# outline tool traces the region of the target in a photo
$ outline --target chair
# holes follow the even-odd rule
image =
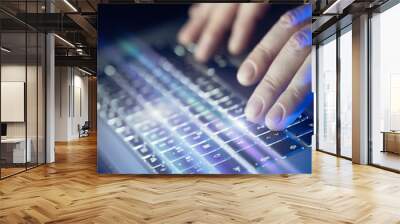
[[[87,137],[89,134],[90,125],[89,121],[85,121],[85,122],[81,127],[78,123],[78,126],[79,138],[83,137]]]

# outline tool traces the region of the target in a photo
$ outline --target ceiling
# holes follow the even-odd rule
[[[62,65],[81,66],[85,66],[89,69],[95,71],[96,66],[97,30],[97,5],[104,3],[118,4],[125,3],[137,3],[139,0],[47,0],[47,5],[45,0],[0,0],[0,22],[2,33],[2,45],[12,49],[15,57],[25,54],[25,41],[24,34],[26,30],[44,32],[55,32],[60,38],[55,38],[56,52],[56,64]],[[313,37],[317,36],[322,33],[343,16],[343,12],[348,12],[355,13],[368,7],[381,4],[387,0],[311,0],[313,7]],[[36,47],[28,37],[28,55],[35,52]],[[329,8],[334,8],[341,11],[337,13],[326,10]],[[288,0],[284,2],[299,2],[299,0]],[[151,1],[146,1],[140,0],[142,2],[153,2]],[[80,62],[84,63],[81,65],[77,64]],[[326,11],[331,12],[326,15]]]

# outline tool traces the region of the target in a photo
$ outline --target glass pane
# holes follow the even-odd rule
[[[341,35],[340,40],[340,70],[340,107],[341,135],[341,144],[340,149],[343,156],[351,158],[352,156],[352,34],[351,30]]]
[[[38,79],[37,77],[38,85],[38,141],[37,146],[38,144],[38,164],[42,164],[45,163],[45,56],[46,58],[45,49],[45,35],[41,33],[38,36],[39,40],[38,41]]]
[[[3,32],[1,35],[1,42],[2,48],[7,50],[1,50],[1,109],[2,137],[1,143],[2,177],[8,176],[25,170],[26,161],[30,159],[29,150],[27,154],[26,147],[30,145],[26,143],[26,131],[25,108],[26,74],[26,32],[19,32],[7,33]]]
[[[28,32],[27,35],[28,52],[27,59],[27,83],[26,81],[27,91],[26,99],[27,107],[27,135],[28,149],[30,148],[31,153],[29,154],[30,158],[28,160],[28,168],[33,167],[37,165],[37,160],[38,156],[37,151],[38,149],[37,144],[38,120],[37,118],[38,114],[37,99],[38,97],[37,92],[38,76],[37,78],[38,70],[37,66],[38,62],[38,48],[37,50],[38,42],[38,37],[36,32]]]
[[[398,21],[400,21],[400,3],[390,9],[379,14],[374,15],[371,20],[372,30],[372,70],[371,85],[372,89],[371,106],[371,119],[372,123],[371,127],[372,139],[372,163],[393,169],[400,170],[400,113],[399,109],[400,83],[400,64],[398,58],[398,52],[400,52],[400,34],[397,29],[393,29],[393,27],[398,27]]]
[[[319,149],[327,152],[336,153],[336,42],[335,37],[333,40],[319,46],[318,51],[318,113],[319,117],[318,132],[318,145]]]

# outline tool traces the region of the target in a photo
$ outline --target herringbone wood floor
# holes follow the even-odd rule
[[[0,223],[169,223],[173,224],[184,223],[338,223],[400,223],[400,175],[371,167],[354,165],[348,161],[318,152],[314,153],[314,171],[312,175],[274,176],[187,176],[183,177],[161,176],[125,176],[121,175],[101,176],[96,174],[96,139],[92,137],[67,144],[57,144],[57,163],[40,167],[7,179],[0,181]]]

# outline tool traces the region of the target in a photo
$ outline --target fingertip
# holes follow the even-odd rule
[[[177,39],[180,44],[187,45],[193,41],[191,40],[190,36],[185,29],[185,27],[181,29],[178,34]]]
[[[204,51],[205,50],[200,49],[196,49],[194,56],[195,60],[199,62],[204,63],[208,60],[208,57]]]
[[[273,131],[281,131],[285,129],[285,126],[280,124],[280,123],[278,124],[267,118],[265,120],[265,124],[267,127],[269,129]]]
[[[268,128],[275,131],[280,131],[286,128],[286,110],[282,104],[278,103],[274,105],[267,114],[265,119],[265,123]]]
[[[231,39],[228,44],[228,50],[230,54],[235,55],[239,55],[241,52],[242,54],[242,52],[239,45],[236,40]]]
[[[237,78],[239,83],[244,86],[248,86],[253,85],[256,74],[256,67],[254,63],[250,60],[246,60],[240,67],[238,72],[237,74]]]
[[[257,95],[255,95],[251,97],[247,103],[244,113],[245,113],[246,119],[252,122],[256,123],[260,122],[260,118],[264,110],[265,104],[263,98]]]
[[[194,56],[196,61],[203,63],[207,61],[211,55],[211,51],[212,41],[213,41],[212,38],[206,35],[203,35],[198,44],[195,50],[195,52]]]

